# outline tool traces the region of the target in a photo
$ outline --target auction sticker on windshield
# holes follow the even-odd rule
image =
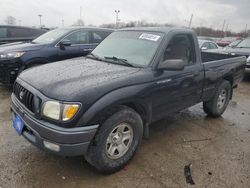
[[[141,35],[139,38],[140,39],[148,40],[157,42],[160,38],[162,36],[152,34],[144,33],[142,34]]]

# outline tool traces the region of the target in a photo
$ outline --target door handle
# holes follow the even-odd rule
[[[85,52],[92,51],[94,49],[88,48],[83,50]]]

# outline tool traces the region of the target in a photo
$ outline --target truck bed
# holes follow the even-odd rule
[[[213,52],[201,52],[201,58],[203,63],[211,62],[212,61],[223,60],[227,59],[227,60],[232,58],[239,57],[240,57],[240,56],[228,54],[217,53]]]
[[[220,54],[208,52],[202,52],[201,54],[203,65],[205,72],[204,94],[203,99],[205,100],[212,96],[213,96],[213,92],[215,91],[215,88],[219,82],[220,79],[226,78],[231,81],[232,87],[237,87],[237,84],[243,79],[246,63],[246,57],[244,56],[237,56],[225,54]]]

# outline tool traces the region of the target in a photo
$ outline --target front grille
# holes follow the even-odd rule
[[[22,86],[19,83],[15,82],[14,87],[14,93],[15,95],[22,104],[32,112],[34,113],[35,112],[34,105],[34,96],[30,91],[26,89]]]

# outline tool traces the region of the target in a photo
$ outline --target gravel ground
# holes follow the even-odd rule
[[[109,187],[107,188],[119,187],[201,187],[222,188],[227,187],[238,188],[243,187],[248,188],[250,184],[250,78],[247,78],[235,91],[233,99],[223,117],[216,119],[209,118],[203,112],[201,104],[170,116],[163,120],[153,124],[150,127],[150,139],[144,140],[140,148],[135,156],[128,166],[116,174],[110,175],[101,175],[88,165],[82,157],[65,158],[52,155],[38,149],[30,144],[23,138],[18,136],[12,127],[10,108],[9,108],[11,89],[0,86],[0,188],[25,187],[61,187],[59,188],[68,187],[72,188],[77,187]],[[184,173],[184,166],[191,163],[192,175],[195,185],[187,185]]]

